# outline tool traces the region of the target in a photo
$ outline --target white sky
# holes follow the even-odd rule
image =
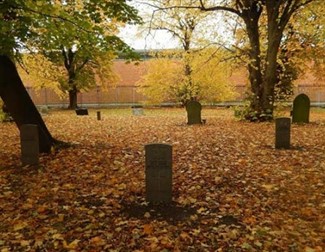
[[[145,31],[143,35],[139,35],[139,33],[136,27],[134,26],[126,26],[126,27],[122,29],[120,35],[124,42],[125,42],[130,46],[135,49],[141,50],[160,49],[166,49],[175,48],[179,46],[179,45],[176,40],[172,38],[172,36],[168,33],[164,31],[152,31],[152,34],[146,34]]]
[[[181,46],[179,41],[173,38],[171,34],[166,31],[160,30],[151,30],[151,34],[148,34],[148,31],[144,31],[140,32],[140,26],[135,26],[127,25],[125,28],[121,29],[120,36],[128,45],[135,49],[142,50],[159,49],[163,49],[180,48]],[[225,16],[223,16],[221,12],[216,12],[209,23],[205,23],[205,25],[209,25],[209,30],[205,30],[207,37],[214,38],[215,42],[222,40],[229,40],[228,41],[232,40],[231,35],[227,29],[224,20]],[[145,13],[151,13],[151,8],[135,1],[131,4],[139,10],[139,14],[141,17]],[[201,28],[197,27],[197,31]]]
[[[140,31],[141,28],[138,26],[134,26],[128,25],[122,29],[120,35],[124,42],[125,42],[130,46],[135,49],[141,50],[160,49],[168,49],[177,47],[178,45],[177,41],[174,39],[172,37],[168,32],[164,31],[157,31],[153,30],[151,34],[148,34],[148,31],[145,30],[141,32]],[[141,1],[134,1],[130,2],[130,6],[131,5],[139,10],[139,15],[142,16],[150,15],[152,10],[149,6],[144,5]]]

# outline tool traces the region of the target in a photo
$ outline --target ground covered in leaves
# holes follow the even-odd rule
[[[204,109],[203,116],[207,121],[206,125],[186,126],[186,115],[184,109],[147,109],[144,116],[132,116],[130,109],[102,110],[102,121],[96,120],[96,110],[91,110],[89,116],[78,117],[71,111],[52,111],[43,117],[54,138],[72,143],[71,147],[40,156],[40,167],[21,166],[19,132],[13,123],[0,123],[0,251],[208,251],[295,251],[316,252],[325,250],[325,109],[313,110],[310,124],[292,126],[292,148],[288,150],[278,150],[274,148],[274,123],[248,123],[235,120],[231,109]],[[150,206],[145,202],[144,145],[152,142],[167,143],[173,145],[173,203],[169,205]]]

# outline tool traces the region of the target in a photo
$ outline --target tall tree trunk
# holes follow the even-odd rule
[[[257,23],[253,23],[248,25],[247,30],[251,46],[249,54],[250,61],[248,65],[249,78],[251,85],[251,90],[252,94],[251,101],[251,110],[253,113],[260,114],[262,109],[260,100],[263,91],[262,86],[263,88],[263,82],[261,66],[261,62],[260,55],[261,55],[260,48],[259,36],[258,25]]]
[[[185,70],[184,70],[186,78],[188,78],[188,87],[189,96],[189,100],[196,100],[197,96],[197,92],[198,93],[195,86],[194,85],[192,79],[192,67],[191,67],[189,59],[185,59]]]
[[[281,38],[281,34],[275,33],[273,33],[272,36],[269,36],[268,43],[268,48],[266,58],[266,63],[264,77],[263,93],[261,98],[262,100],[262,106],[265,114],[269,115],[272,119],[273,113],[275,94],[275,86],[277,82],[277,62],[278,52],[280,45]]]
[[[275,96],[275,86],[277,82],[277,62],[278,54],[284,30],[291,16],[295,10],[295,3],[288,1],[281,12],[280,5],[272,1],[266,1],[267,17],[267,51],[265,63],[264,83],[263,88],[264,88],[262,98],[262,105],[265,113],[269,115],[271,119],[273,116],[273,112]]]
[[[251,86],[251,90],[252,94],[250,98],[250,112],[246,116],[247,119],[252,120],[259,120],[261,114],[263,114],[263,108],[261,100],[263,93],[263,76],[261,62],[260,38],[259,27],[259,20],[262,10],[253,6],[249,6],[251,7],[243,10],[242,17],[245,23],[250,45],[249,54],[249,62],[248,64],[249,78]]]
[[[77,100],[77,96],[78,92],[76,87],[74,85],[72,90],[69,90],[69,109],[76,109],[78,106]]]
[[[77,102],[77,98],[78,90],[75,82],[76,76],[76,72],[77,70],[75,64],[75,53],[70,47],[67,51],[62,45],[62,53],[64,60],[64,64],[66,69],[68,73],[68,81],[70,89],[69,90],[69,109],[76,109],[78,105]],[[88,62],[88,58],[84,63],[81,68]]]
[[[23,124],[34,124],[38,126],[39,136],[39,151],[45,153],[50,152],[52,145],[57,142],[51,135],[46,126],[42,118],[30,97],[23,84],[19,76],[16,68],[13,62],[6,56],[0,55],[0,95],[19,129]]]

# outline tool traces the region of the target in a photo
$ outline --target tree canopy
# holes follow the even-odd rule
[[[0,41],[0,53],[9,55],[18,54],[24,49],[31,49],[26,45],[33,43],[33,46],[37,46],[40,39],[40,35],[48,34],[47,38],[49,42],[53,42],[53,36],[54,31],[61,32],[58,28],[58,23],[73,25],[79,32],[92,33],[104,32],[103,28],[100,29],[97,24],[104,22],[108,23],[113,20],[123,23],[137,23],[141,20],[138,16],[138,11],[134,8],[128,5],[125,0],[106,1],[100,0],[87,1],[85,0],[57,0],[53,1],[41,0],[36,1],[32,0],[2,0],[0,3],[1,40]],[[120,40],[116,35],[112,35],[111,39]],[[66,26],[67,30],[73,26]]]
[[[96,86],[95,76],[100,80],[106,79],[109,83],[112,78],[112,72],[110,68],[111,62],[117,52],[123,52],[128,58],[134,58],[136,55],[129,46],[122,41],[117,35],[119,28],[126,23],[133,24],[141,21],[137,14],[137,10],[127,4],[126,0],[110,1],[98,0],[92,1],[80,0],[58,1],[30,1],[32,0],[22,1],[17,0],[13,1],[4,1],[0,7],[1,13],[5,20],[1,32],[3,40],[1,43],[0,53],[8,55],[12,58],[21,55],[22,52],[29,53],[40,53],[44,55],[52,62],[58,66],[62,66],[66,72],[66,78],[60,78],[60,89],[65,92],[69,92],[70,103],[70,107],[73,108],[77,106],[77,93],[81,90]],[[9,31],[7,37],[3,34]]]

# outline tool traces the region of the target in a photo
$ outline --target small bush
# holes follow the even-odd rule
[[[4,104],[2,100],[0,100],[0,122],[12,122],[13,120],[12,116],[11,118],[10,112],[9,114],[4,108]]]

